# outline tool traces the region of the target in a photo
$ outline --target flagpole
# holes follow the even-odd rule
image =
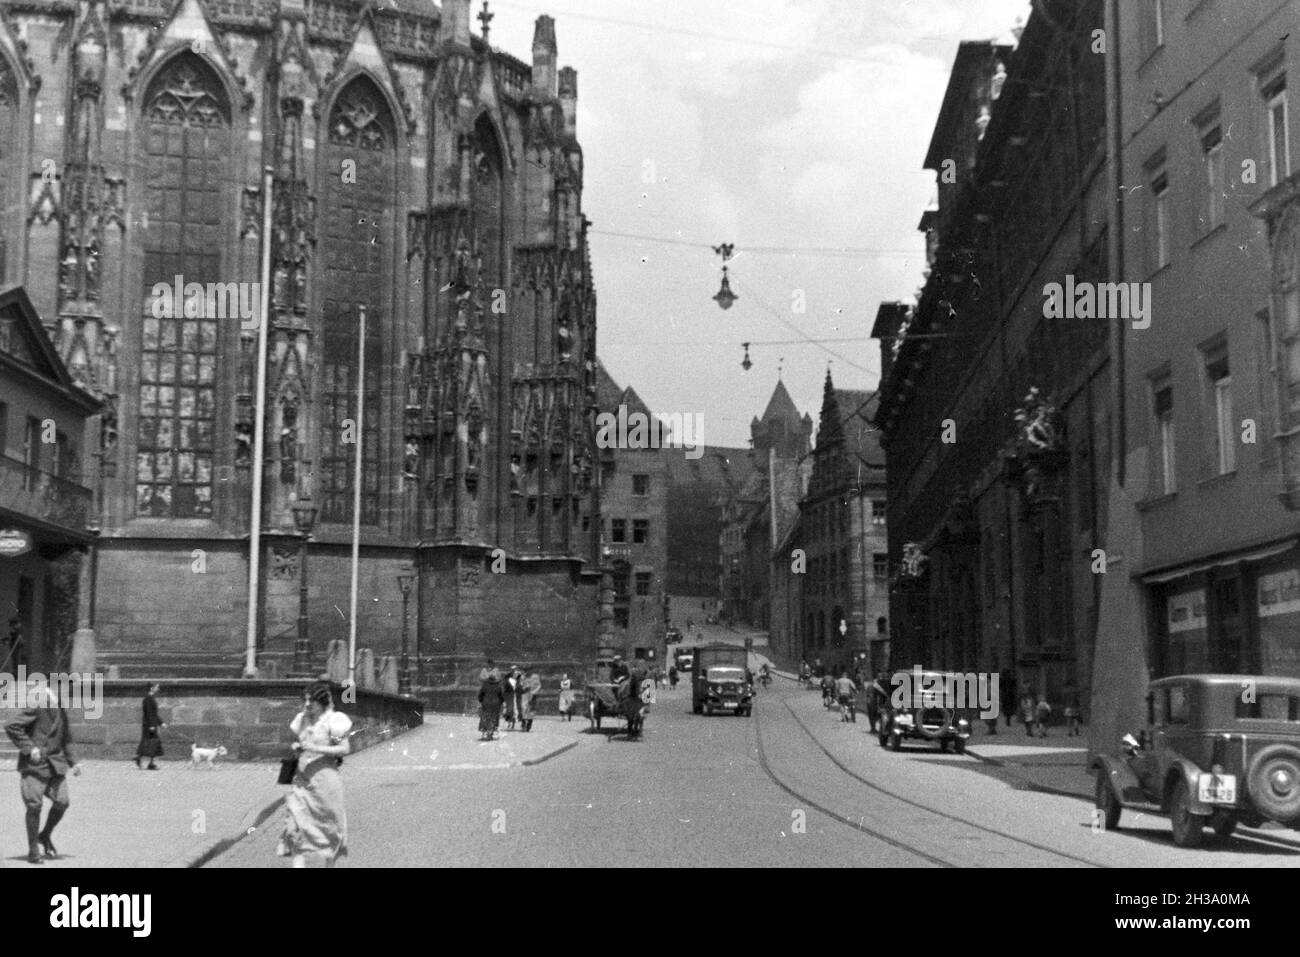
[[[349,673],[348,684],[355,688],[357,619],[358,611],[358,585],[362,492],[362,474],[364,435],[366,308],[364,304],[359,304],[359,333],[357,399],[357,415],[354,435],[356,442],[353,482],[354,486],[351,573],[351,599],[349,629]]]
[[[250,517],[250,546],[245,678],[257,678],[257,628],[260,603],[260,575],[262,502],[264,463],[264,436],[267,363],[267,349],[270,297],[273,168],[269,165],[264,168],[262,241],[261,256],[259,317],[252,467],[252,495]]]

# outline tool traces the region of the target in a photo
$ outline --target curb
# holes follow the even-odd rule
[[[556,750],[538,758],[526,760],[519,762],[511,766],[518,766],[529,767],[539,765],[572,749],[577,747],[582,741],[576,740]]]

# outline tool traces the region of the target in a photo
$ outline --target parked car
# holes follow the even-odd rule
[[[676,628],[669,628],[666,632],[666,643],[670,644],[682,642],[683,638],[682,632]]]
[[[1117,829],[1123,808],[1170,815],[1174,843],[1184,848],[1200,845],[1207,825],[1224,838],[1240,823],[1251,828],[1270,820],[1300,830],[1300,679],[1235,675],[1184,675],[1152,681],[1148,696],[1148,727],[1138,738],[1129,733],[1122,740],[1123,755],[1101,755],[1094,761],[1096,806],[1101,825],[1108,830]]]
[[[675,663],[679,673],[688,673],[692,672],[694,659],[694,648],[686,648],[677,650],[675,657]]]
[[[969,721],[959,717],[953,703],[947,700],[943,689],[955,686],[943,680],[943,674],[938,672],[921,672],[925,687],[938,689],[904,702],[905,707],[896,707],[892,699],[885,700],[878,738],[881,746],[898,752],[904,741],[918,740],[938,744],[940,750],[946,752],[950,749],[959,754],[963,753],[971,732]],[[905,673],[909,682],[915,677],[915,673]]]

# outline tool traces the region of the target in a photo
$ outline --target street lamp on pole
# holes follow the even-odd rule
[[[309,496],[304,496],[291,507],[295,524],[301,535],[299,562],[300,580],[298,625],[294,651],[293,670],[298,673],[308,672],[311,667],[311,646],[309,637],[307,612],[308,590],[307,565],[307,544],[315,523],[318,510],[312,502]]]
[[[402,646],[401,663],[399,677],[399,694],[409,696],[412,692],[412,678],[409,653],[408,607],[409,598],[416,576],[415,569],[407,564],[400,570],[397,576],[403,602],[402,629]]]

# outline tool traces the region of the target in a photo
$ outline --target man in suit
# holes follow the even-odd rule
[[[69,806],[69,791],[66,777],[69,769],[75,777],[80,771],[68,748],[72,742],[67,716],[50,688],[42,684],[29,687],[27,704],[32,705],[6,727],[6,732],[20,752],[18,764],[21,796],[26,809],[26,828],[29,846],[28,864],[43,864],[45,858],[57,859],[59,855],[50,836]],[[40,815],[45,797],[53,802],[44,827],[40,828]]]

